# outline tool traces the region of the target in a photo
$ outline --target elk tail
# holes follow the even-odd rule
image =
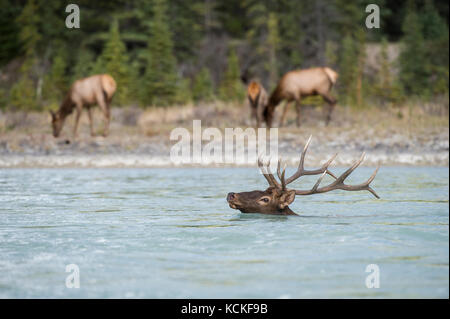
[[[335,84],[337,80],[338,76],[338,75],[335,71],[330,68],[326,67],[323,68],[323,69],[329,80],[331,84],[330,91]]]
[[[115,92],[117,87],[115,80],[109,75],[108,74],[104,74],[101,79],[103,93],[104,93],[105,98],[107,101],[111,99]]]

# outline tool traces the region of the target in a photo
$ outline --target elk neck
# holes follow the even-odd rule
[[[274,214],[283,215],[293,215],[298,216],[298,214],[297,214],[291,210],[287,205],[284,209],[279,210]]]
[[[75,106],[75,104],[72,100],[72,90],[70,90],[65,97],[58,111],[60,117],[63,119],[72,113]]]

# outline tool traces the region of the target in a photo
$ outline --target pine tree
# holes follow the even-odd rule
[[[21,109],[36,109],[38,105],[36,98],[36,92],[35,85],[33,81],[34,69],[37,59],[36,53],[38,44],[41,39],[41,36],[38,31],[38,25],[40,21],[39,16],[37,13],[38,8],[34,0],[29,0],[16,20],[20,27],[19,38],[21,44],[21,48],[24,55],[24,61],[20,69],[21,76],[11,89],[10,96],[10,104],[14,107]]]
[[[426,53],[420,20],[415,8],[414,1],[410,0],[408,4],[408,9],[403,24],[403,29],[404,35],[402,39],[402,47],[399,59],[400,70],[399,77],[401,83],[406,93],[416,95],[422,95],[425,91],[427,87],[427,83],[429,76],[429,72],[426,61]]]
[[[258,76],[269,90],[274,87],[279,79],[279,73],[281,69],[292,68],[293,65],[299,67],[303,58],[298,46],[299,42],[299,35],[298,30],[295,26],[297,21],[298,16],[292,14],[292,12],[284,12],[277,9],[286,7],[298,9],[298,4],[293,4],[288,1],[278,4],[274,1],[261,1],[245,0],[242,5],[249,25],[245,35],[252,51],[250,70],[247,66],[247,72],[253,76]]]
[[[395,103],[401,100],[402,96],[402,93],[398,84],[395,80],[392,73],[392,64],[389,59],[388,52],[388,42],[385,36],[381,41],[381,46],[380,53],[378,57],[378,61],[379,69],[376,78],[376,82],[374,85],[374,89],[373,93],[380,98],[382,103],[389,102]]]
[[[347,34],[343,40],[342,45],[339,67],[340,71],[340,83],[342,99],[345,103],[350,104],[354,104],[355,102],[354,96],[355,86],[356,79],[358,70],[356,61],[357,59],[357,53],[354,41],[350,34]]]
[[[174,99],[174,102],[178,104],[184,105],[185,104],[191,103],[193,98],[192,95],[192,91],[190,85],[190,80],[187,78],[180,78],[179,80],[178,78],[177,86],[176,95]]]
[[[270,61],[267,51],[268,49],[266,45],[268,36],[268,17],[269,13],[266,6],[265,1],[260,1],[244,0],[243,5],[246,15],[246,20],[248,21],[249,27],[245,35],[247,40],[250,45],[252,52],[252,65],[249,66],[249,70],[247,70],[252,76],[256,75],[263,79],[270,79],[268,61]]]
[[[302,41],[304,40],[304,31],[302,27],[302,19],[305,15],[305,3],[299,1],[283,0],[278,0],[276,8],[280,9],[276,13],[279,37],[279,42],[277,52],[277,65],[279,70],[289,70],[301,68],[304,60]]]
[[[448,27],[434,6],[433,1],[429,0],[426,0],[424,7],[420,15],[421,22],[423,27],[423,37],[425,42],[426,58],[427,65],[426,66],[430,73],[428,84],[432,94],[448,93],[449,77],[449,34]]]
[[[380,53],[378,57],[379,70],[377,76],[377,81],[375,85],[375,94],[385,100],[389,99],[389,96],[392,89],[391,70],[390,72],[391,66],[389,61],[388,52],[388,42],[385,36],[381,42]]]
[[[357,67],[356,76],[356,82],[355,99],[358,107],[363,107],[363,101],[364,71],[366,56],[365,36],[365,32],[360,28],[356,34],[357,40],[357,58],[356,65],[357,63],[356,69]]]
[[[141,65],[140,61],[137,59],[133,59],[131,63],[129,65],[129,79],[130,79],[129,83],[128,92],[130,97],[130,101],[134,103],[139,103],[140,99],[139,98],[141,91],[140,71]]]
[[[10,91],[9,104],[16,109],[29,110],[37,109],[38,105],[36,99],[36,94],[33,82],[28,75],[23,75],[13,86]]]
[[[243,99],[245,95],[245,91],[242,85],[240,78],[240,71],[238,58],[235,49],[231,48],[229,52],[228,59],[228,63],[227,68],[220,86],[219,93],[222,100],[227,101],[239,102]]]
[[[335,0],[336,4],[336,8],[339,13],[338,25],[340,30],[343,34],[350,34],[354,32],[354,30],[360,28],[362,21],[365,16],[363,2],[365,1],[357,0],[350,1],[344,0]]]
[[[145,88],[143,88],[143,102],[147,104],[162,105],[167,105],[174,102],[176,98],[177,90],[176,60],[173,54],[173,48],[172,37],[167,20],[166,10],[166,0],[153,0],[153,17],[150,26],[150,31],[146,54],[147,58],[145,73]]]
[[[431,40],[438,39],[442,34],[442,30],[448,29],[444,21],[439,14],[435,7],[432,0],[425,0],[425,4],[423,10],[421,10],[420,19],[423,29],[423,33],[424,39]]]
[[[378,79],[379,77],[379,84],[382,89],[389,89],[391,85],[391,75],[390,71],[391,67],[389,60],[388,51],[388,42],[385,36],[382,40],[380,53],[379,60],[380,69]]]
[[[72,75],[70,83],[71,82],[72,83],[77,80],[91,75],[94,74],[94,68],[95,64],[94,59],[94,54],[86,48],[81,48],[77,56],[76,62],[72,70]]]
[[[20,48],[20,44],[18,40],[19,28],[14,22],[14,17],[16,17],[20,11],[17,6],[13,6],[9,1],[5,0],[0,0],[0,8],[2,8],[0,11],[0,43],[2,44],[2,48],[0,51],[0,67],[4,65],[19,54]]]
[[[128,58],[125,45],[120,37],[119,26],[118,20],[114,19],[110,27],[109,36],[102,53],[97,61],[96,71],[102,71],[97,73],[106,73],[111,75],[115,80],[117,84],[117,91],[115,95],[115,100],[119,105],[123,105],[127,103],[129,99],[129,89],[130,79],[128,69]]]
[[[337,47],[335,43],[331,41],[327,41],[325,47],[325,53],[326,65],[330,67],[334,67],[336,64],[338,60],[338,57],[336,53],[337,51]]]
[[[174,45],[174,54],[177,60],[180,61],[186,62],[195,57],[196,50],[203,36],[205,29],[203,17],[207,4],[205,0],[189,0],[189,3],[185,0],[170,0],[167,12],[168,18],[169,28],[172,32],[172,37]]]
[[[268,51],[268,62],[265,67],[268,69],[269,77],[269,88],[274,88],[278,80],[278,71],[277,52],[279,45],[279,40],[278,23],[276,15],[274,13],[270,13],[267,22],[268,35],[267,36],[266,46]]]
[[[68,90],[68,81],[66,76],[66,72],[67,64],[66,62],[67,58],[64,50],[58,50],[57,54],[53,57],[52,66],[50,72],[44,79],[44,97],[49,100],[58,101],[58,102],[62,100],[63,96]]]
[[[199,101],[203,101],[207,102],[212,100],[214,97],[214,92],[211,77],[209,70],[205,67],[203,67],[200,72],[196,75],[193,81],[192,89],[192,93],[194,101],[198,102]]]
[[[19,35],[19,39],[21,43],[22,50],[24,54],[25,58],[25,62],[23,64],[21,69],[22,73],[30,72],[33,66],[36,61],[36,51],[38,43],[42,37],[38,31],[38,26],[40,22],[38,11],[37,13],[38,7],[34,0],[28,0],[28,1],[21,13],[17,19],[17,23],[21,28]]]

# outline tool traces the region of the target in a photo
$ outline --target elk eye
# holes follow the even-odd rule
[[[259,200],[263,201],[261,202],[268,203],[269,202],[269,198],[265,197]]]

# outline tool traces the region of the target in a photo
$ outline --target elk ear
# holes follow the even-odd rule
[[[281,195],[280,200],[279,206],[282,210],[283,209],[294,201],[296,193],[295,194],[295,190],[288,190],[290,191],[285,192]]]

